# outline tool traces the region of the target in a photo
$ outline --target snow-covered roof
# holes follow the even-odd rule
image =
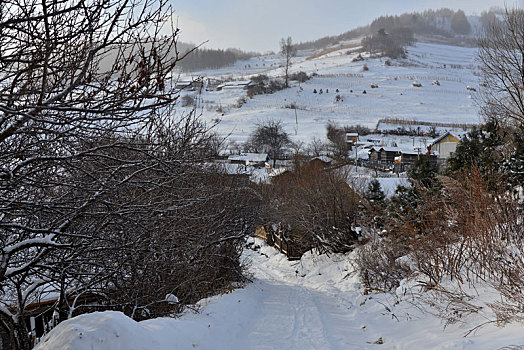
[[[242,81],[234,81],[222,83],[222,84],[217,87],[219,88],[223,88],[244,87],[254,84],[253,83],[251,80],[244,80]]]
[[[310,160],[312,161],[317,159],[325,163],[331,163],[333,161],[330,157],[324,156],[317,156],[319,157],[315,157]]]
[[[268,176],[271,177],[275,177],[281,175],[289,170],[286,168],[276,168],[271,171]]]
[[[380,149],[385,151],[388,152],[402,152],[402,149],[398,147],[381,147]]]
[[[242,153],[239,155],[230,155],[228,158],[229,161],[237,161],[256,162],[263,162],[267,161],[268,157],[268,153]]]
[[[346,136],[353,137],[357,137],[360,135],[357,133],[346,133]]]
[[[416,155],[421,154],[421,152],[417,150],[411,149],[404,149],[401,151],[404,156],[404,154],[409,155]]]
[[[454,131],[452,132],[448,131],[444,133],[444,134],[432,141],[431,145],[437,144],[439,142],[445,138],[450,135],[455,137],[460,140],[463,136],[467,135],[467,133],[466,131],[460,132]]]

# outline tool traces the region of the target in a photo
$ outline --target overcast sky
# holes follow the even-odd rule
[[[517,1],[524,2],[524,0],[171,0],[181,29],[181,41],[197,43],[209,40],[205,47],[220,48],[230,47],[263,52],[272,50],[277,52],[279,39],[283,37],[291,36],[294,42],[312,40],[328,35],[336,35],[362,25],[368,24],[375,18],[382,15],[390,15],[408,12],[443,8],[462,9],[468,14],[479,14],[493,6],[503,7],[507,4],[514,6]]]

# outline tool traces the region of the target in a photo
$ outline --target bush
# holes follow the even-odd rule
[[[369,71],[369,68],[367,64],[364,64],[363,68],[361,69],[364,71]]]
[[[268,221],[279,225],[282,234],[292,241],[296,253],[301,254],[306,251],[315,248],[322,252],[331,252],[340,253],[352,250],[359,242],[359,233],[354,228],[358,223],[362,210],[359,205],[359,196],[347,184],[347,174],[339,170],[326,171],[318,169],[316,163],[311,163],[296,158],[293,170],[284,176],[274,179],[272,186],[268,188],[267,199],[266,217]]]
[[[298,81],[301,83],[305,82],[311,78],[305,72],[301,71],[299,72],[297,72],[290,75],[290,80],[297,81]]]
[[[187,107],[196,105],[195,104],[195,100],[193,96],[187,94],[183,96],[182,97],[181,103],[182,107]]]
[[[357,54],[359,55],[357,56],[354,58],[353,58],[352,62],[356,62],[363,61],[364,59],[361,54]]]
[[[400,281],[408,276],[411,272],[408,266],[398,260],[405,252],[397,243],[387,238],[383,239],[375,237],[363,246],[358,248],[354,264],[364,285],[368,288],[389,291],[395,289],[400,285]]]
[[[235,105],[236,108],[240,108],[247,102],[246,97],[242,96],[243,97],[238,98]]]

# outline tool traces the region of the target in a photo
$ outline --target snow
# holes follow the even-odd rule
[[[298,262],[290,262],[274,249],[257,240],[257,244],[262,245],[258,251],[246,251],[245,256],[250,259],[255,281],[244,288],[235,290],[231,293],[204,300],[198,304],[202,308],[200,313],[187,312],[178,319],[162,318],[139,322],[132,321],[121,313],[112,311],[83,315],[64,322],[58,326],[37,346],[36,350],[67,349],[84,350],[155,349],[286,349],[375,349],[378,344],[372,344],[382,338],[385,349],[463,349],[467,350],[497,349],[506,346],[524,344],[524,338],[520,324],[510,324],[504,328],[489,324],[464,337],[477,323],[455,324],[444,327],[441,321],[430,313],[425,313],[412,303],[408,294],[397,296],[375,292],[365,292],[351,263],[352,255],[319,255],[310,251]],[[475,320],[480,324],[486,320]]]
[[[187,311],[178,318],[162,318],[136,322],[121,313],[112,311],[83,315],[61,323],[37,345],[36,350],[72,349],[76,350],[163,349],[351,349],[444,349],[465,350],[515,348],[524,344],[521,324],[513,323],[500,327],[495,323],[487,323],[492,315],[485,313],[467,316],[462,322],[446,325],[413,296],[421,294],[416,279],[404,280],[394,294],[365,290],[353,265],[354,253],[323,255],[308,251],[299,262],[292,262],[272,248],[257,240],[258,251],[246,250],[243,256],[250,261],[254,282],[228,294],[216,296],[199,302],[200,313]],[[328,120],[343,125],[361,124],[374,129],[380,119],[393,118],[429,122],[471,124],[479,123],[478,108],[474,101],[475,93],[467,90],[468,85],[481,92],[475,59],[476,49],[423,43],[408,48],[408,59],[391,60],[392,66],[386,66],[383,59],[368,59],[352,63],[359,42],[353,42],[351,48],[341,46],[324,52],[301,52],[293,60],[292,72],[302,71],[318,75],[303,84],[292,82],[292,87],[271,95],[257,95],[237,109],[237,100],[247,93],[238,88],[219,91],[202,91],[199,101],[203,119],[207,121],[222,120],[214,130],[237,143],[245,142],[258,123],[270,119],[282,120],[283,126],[294,141],[309,142],[315,138],[324,139]],[[283,75],[280,55],[269,55],[240,62],[231,67],[201,72],[204,77],[220,79],[228,78],[246,80],[259,73],[274,77]],[[361,167],[349,167],[350,184],[365,190],[369,182],[376,176],[386,194],[391,196],[398,185],[410,185],[406,177],[394,177]],[[370,135],[363,138],[381,145],[405,150],[424,149],[430,140],[425,137],[414,137]],[[226,164],[228,172],[249,174],[252,181],[268,182],[268,170]],[[401,129],[402,125],[381,123],[379,129]],[[465,131],[458,128],[439,126],[436,131]],[[360,157],[366,157],[368,150],[359,146],[355,152]],[[423,87],[412,87],[413,80],[420,82]],[[336,94],[343,96],[343,101],[335,102]],[[477,290],[479,294],[486,293],[480,284]],[[296,109],[286,108],[291,104],[297,105]],[[366,63],[370,71],[361,70]],[[441,85],[432,84],[437,79]],[[380,86],[372,89],[371,84]]]
[[[351,125],[360,124],[374,129],[380,119],[391,118],[429,122],[471,124],[478,124],[480,120],[474,97],[476,93],[466,90],[467,86],[475,87],[479,94],[482,89],[478,75],[476,49],[418,42],[416,46],[408,47],[408,59],[391,60],[392,66],[384,66],[385,59],[374,58],[359,62],[351,62],[358,54],[345,49],[335,50],[315,58],[315,52],[294,58],[291,72],[301,71],[318,74],[305,83],[291,82],[291,88],[267,95],[257,95],[237,109],[237,101],[247,94],[244,90],[202,91],[199,101],[203,120],[208,121],[221,120],[215,130],[230,141],[242,143],[247,139],[258,123],[271,119],[281,120],[284,128],[294,141],[308,143],[315,138],[325,139],[327,122],[332,121],[340,125]],[[231,67],[200,72],[212,78],[248,79],[254,75],[263,73],[271,77],[282,77],[282,56],[273,55],[254,58]],[[414,79],[424,85],[419,88],[410,86]],[[396,128],[401,126],[381,124],[381,128]],[[437,132],[444,132],[452,127],[438,127]],[[336,95],[343,97],[343,101],[335,102]],[[361,70],[364,63],[369,67],[369,71]],[[431,84],[436,80],[440,82],[440,86]],[[374,89],[370,88],[371,84],[380,86]],[[322,94],[312,92],[322,89]],[[289,108],[293,103],[297,109]],[[420,130],[427,130],[422,125]]]
[[[268,157],[268,153],[242,153],[239,155],[230,155],[228,158],[229,161],[240,161],[248,163],[251,162],[263,162],[267,161]]]

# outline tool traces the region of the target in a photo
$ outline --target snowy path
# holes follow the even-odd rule
[[[309,290],[303,287],[278,283],[273,281],[260,281],[256,283],[260,289],[261,307],[258,314],[254,315],[254,318],[246,333],[247,340],[246,345],[250,349],[348,349],[351,345],[352,334],[351,330],[353,321],[348,312],[348,308],[335,299],[314,291]]]
[[[523,349],[518,346],[524,344],[521,325],[516,323],[500,329],[492,324],[464,338],[464,334],[471,330],[472,324],[455,324],[444,328],[441,320],[419,310],[408,302],[397,303],[387,294],[364,295],[362,287],[352,270],[348,257],[343,255],[321,256],[307,253],[300,262],[290,262],[272,248],[263,245],[258,252],[245,252],[251,260],[255,281],[244,288],[202,301],[200,313],[188,312],[178,319],[162,318],[136,322],[119,312],[110,311],[83,315],[61,323],[34,350],[199,350],[349,350],[372,349],[417,350],[423,349],[462,350]],[[374,343],[381,338],[382,344]]]

